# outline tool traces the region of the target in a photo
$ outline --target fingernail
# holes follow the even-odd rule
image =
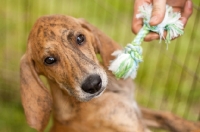
[[[157,22],[158,17],[157,19],[157,16],[153,16],[152,18],[151,16],[150,23],[149,21],[150,25],[154,24],[153,25]]]
[[[187,0],[187,3],[186,4],[188,8],[192,8],[192,4],[191,0]]]

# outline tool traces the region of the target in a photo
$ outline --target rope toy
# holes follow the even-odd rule
[[[145,37],[150,31],[158,33],[160,37],[160,43],[163,37],[164,40],[168,47],[168,45],[172,39],[181,35],[184,33],[183,28],[183,23],[179,20],[181,16],[182,15],[178,12],[173,12],[173,8],[170,6],[166,5],[166,10],[164,19],[161,23],[156,26],[150,26],[149,23],[151,16],[152,9],[152,5],[150,4],[145,4],[139,7],[139,11],[140,13],[136,15],[136,18],[143,18],[143,26],[132,42],[128,44],[127,45],[123,50],[118,50],[111,54],[114,56],[116,56],[115,60],[111,61],[109,68],[117,78],[122,78],[127,79],[125,78],[131,77],[133,80],[136,76],[139,65],[143,60],[142,57],[142,47],[140,46]],[[164,30],[167,31],[166,39],[164,36]]]

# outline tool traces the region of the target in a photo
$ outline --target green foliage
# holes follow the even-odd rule
[[[1,42],[0,47],[0,124],[0,132],[13,132],[18,131],[23,132],[35,132],[26,123],[20,99],[19,82],[19,64],[21,56],[23,55],[25,51],[28,34],[37,18],[44,15],[57,14],[63,14],[85,19],[96,26],[117,42],[124,45],[132,40],[134,36],[131,31],[132,12],[133,2],[132,0],[107,0],[105,1],[99,0],[22,0],[2,0],[0,6],[0,38]],[[142,44],[144,51],[144,60],[139,69],[138,75],[135,81],[137,85],[136,93],[136,97],[140,105],[146,106],[157,109],[171,111],[181,116],[191,120],[197,120],[199,115],[200,87],[200,47],[199,12],[195,10],[185,29],[185,34],[171,43],[167,51],[164,42],[160,44],[156,41],[152,42],[147,42]],[[199,0],[194,0],[194,4],[198,5]]]

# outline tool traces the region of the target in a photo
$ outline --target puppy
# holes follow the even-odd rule
[[[42,17],[37,20],[30,33],[26,52],[21,60],[21,98],[28,124],[32,127],[39,131],[44,131],[45,128],[49,120],[50,115],[52,112],[53,124],[51,131],[54,132],[141,132],[148,131],[143,123],[141,115],[133,96],[134,86],[132,80],[128,79],[124,80],[116,80],[114,76],[107,70],[110,60],[114,59],[111,55],[114,51],[121,48],[119,45],[95,27],[83,20],[74,18],[69,16],[56,15]],[[39,77],[41,75],[46,77],[50,87],[50,91],[46,88]],[[96,54],[100,54],[102,62],[97,59]]]

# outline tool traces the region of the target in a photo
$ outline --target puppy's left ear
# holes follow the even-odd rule
[[[93,44],[96,54],[100,54],[103,61],[104,66],[108,67],[110,65],[110,61],[114,59],[114,56],[112,56],[112,53],[117,50],[121,49],[120,45],[118,44],[114,41],[101,31],[97,28],[83,19],[78,19],[78,20],[82,27],[89,31],[93,36],[94,41]]]

